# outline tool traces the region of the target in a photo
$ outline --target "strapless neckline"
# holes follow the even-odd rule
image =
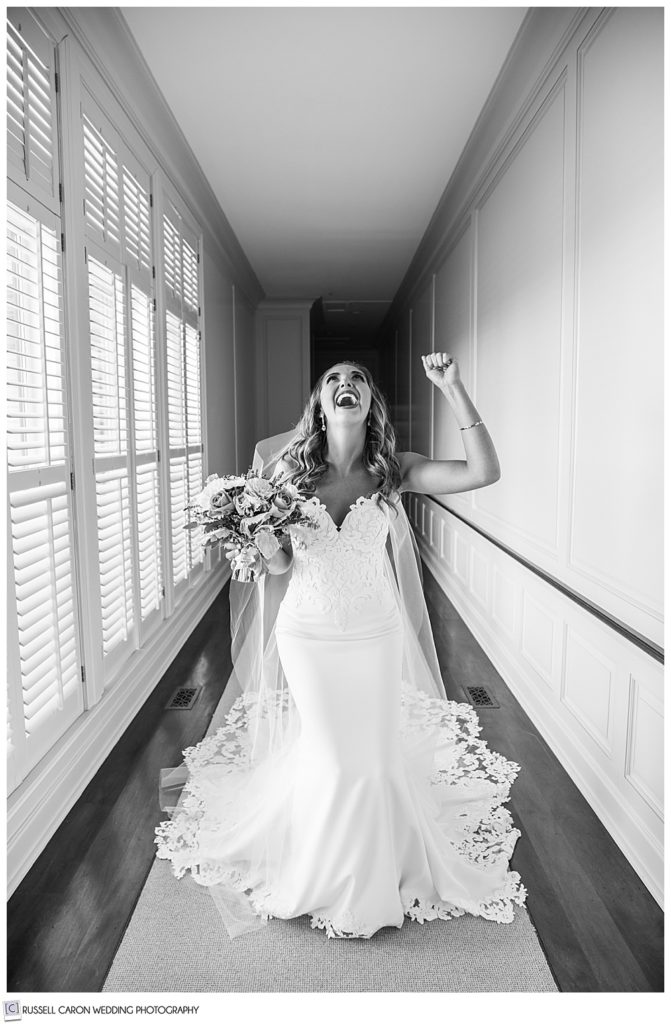
[[[336,523],[324,502],[315,495],[312,499],[318,507],[322,509],[329,519],[338,533],[340,533],[352,512],[362,504],[368,501],[375,503],[380,493],[379,491],[375,491],[368,495],[360,495],[355,501],[351,503],[340,525]]]

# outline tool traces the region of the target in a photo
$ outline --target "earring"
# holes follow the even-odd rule
[[[325,418],[323,412],[321,415],[321,431],[326,431],[326,423]]]

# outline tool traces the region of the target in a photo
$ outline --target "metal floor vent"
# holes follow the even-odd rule
[[[187,687],[183,686],[178,688],[174,693],[165,707],[167,709],[173,709],[188,710],[192,708],[199,695],[201,690],[201,686]]]
[[[469,702],[476,708],[487,707],[499,708],[499,704],[490,694],[484,686],[467,686],[463,688]]]

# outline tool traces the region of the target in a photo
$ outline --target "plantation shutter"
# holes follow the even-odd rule
[[[88,253],[90,345],[92,382],[94,463],[98,536],[103,662],[109,672],[110,659],[117,648],[117,661],[124,653],[127,645],[133,644],[134,608],[132,561],[131,516],[129,489],[128,417],[126,397],[126,328],[124,279],[120,271]]]
[[[160,521],[159,452],[149,177],[91,97],[85,97],[81,105],[84,161],[84,206],[89,292],[89,317],[93,408],[93,438],[97,512],[103,661],[106,682],[162,617],[164,587]]]
[[[7,153],[8,175],[13,181],[55,212],[58,212],[58,199],[59,191],[54,46],[27,9],[9,8],[7,22]]]
[[[7,208],[7,426],[9,561],[9,720],[8,739],[10,790],[31,770],[84,709],[80,664],[74,555],[65,354],[64,349],[60,220],[40,203],[10,187]]]
[[[173,585],[177,596],[203,564],[202,529],[185,530],[186,515],[185,508],[203,487],[203,455],[201,413],[201,336],[199,328],[199,263],[197,239],[173,204],[167,201],[162,226],[163,284],[164,288],[169,451],[170,519]]]
[[[162,567],[160,509],[159,452],[157,428],[157,390],[153,302],[137,285],[131,285],[131,329],[133,360],[134,434],[135,440],[135,472],[137,503],[138,564],[140,595],[140,613],[142,621],[147,621],[151,615],[161,609],[164,590]]]

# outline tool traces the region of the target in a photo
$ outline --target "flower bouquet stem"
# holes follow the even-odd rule
[[[263,573],[263,568],[258,550],[254,546],[250,546],[242,549],[232,563],[232,580],[239,582],[256,582]]]

